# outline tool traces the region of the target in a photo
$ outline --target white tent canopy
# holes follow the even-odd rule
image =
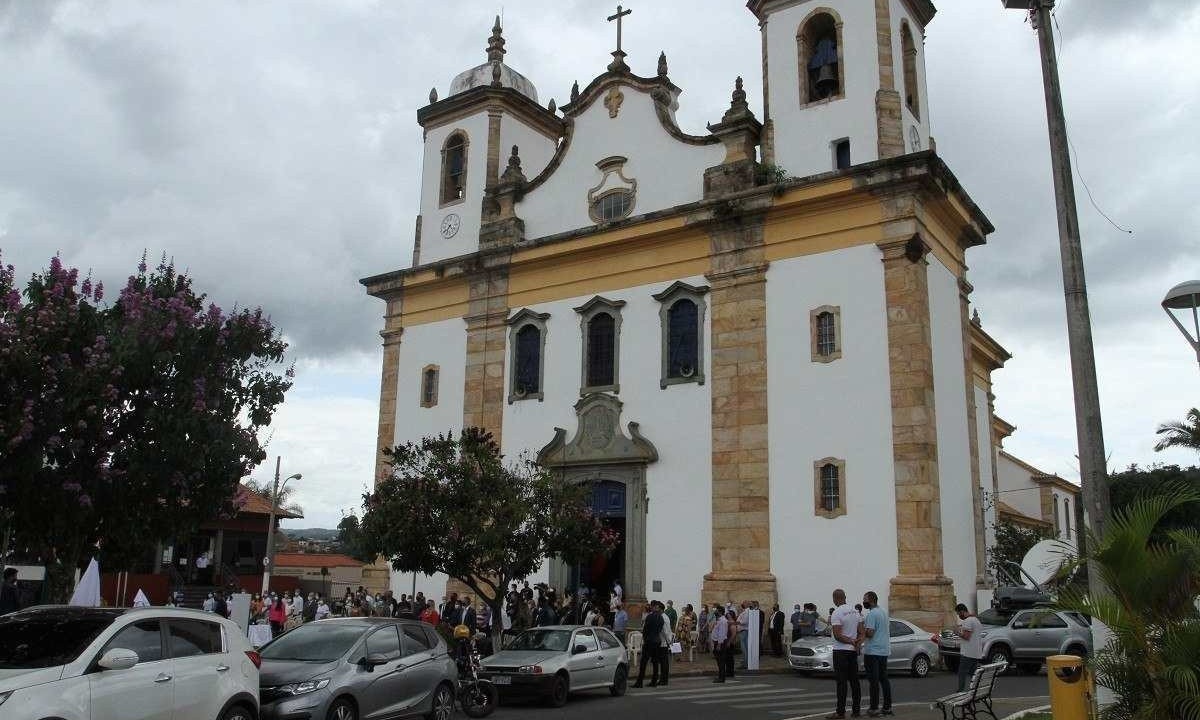
[[[93,557],[80,579],[69,602],[73,606],[99,607],[101,603],[100,580],[100,575],[97,561]]]

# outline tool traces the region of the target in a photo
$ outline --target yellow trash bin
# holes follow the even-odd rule
[[[1046,659],[1052,714],[1056,720],[1086,720],[1091,716],[1090,712],[1093,694],[1091,673],[1085,668],[1082,658],[1072,655],[1054,655]]]

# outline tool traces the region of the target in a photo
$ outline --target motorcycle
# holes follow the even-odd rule
[[[459,670],[458,685],[458,702],[466,715],[471,718],[484,718],[491,714],[498,705],[498,691],[492,682],[479,676],[481,666],[479,653],[473,642],[466,653],[466,657],[461,657],[458,666]]]

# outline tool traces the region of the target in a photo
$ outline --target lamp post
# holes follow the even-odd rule
[[[1161,304],[1164,310],[1188,341],[1191,346],[1196,353],[1198,363],[1200,363],[1200,279],[1179,284],[1168,292]],[[1190,331],[1185,323],[1188,309],[1190,311],[1192,328]],[[1173,310],[1183,311],[1184,319],[1182,322]]]
[[[264,567],[263,574],[262,594],[264,597],[268,594],[271,571],[273,562],[275,525],[275,518],[278,508],[278,500],[280,496],[280,492],[291,479],[300,480],[302,475],[298,473],[289,476],[280,483],[280,469],[281,457],[277,455],[277,461],[271,501],[266,550],[263,563]]]

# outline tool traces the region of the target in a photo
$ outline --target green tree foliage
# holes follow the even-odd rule
[[[1195,603],[1200,590],[1200,533],[1193,528],[1168,530],[1161,542],[1154,537],[1165,517],[1180,509],[1195,513],[1200,507],[1200,493],[1186,485],[1173,483],[1143,494],[1114,513],[1104,538],[1089,535],[1088,548],[1109,595],[1093,598],[1085,588],[1069,587],[1060,594],[1059,603],[1063,608],[1082,612],[1101,621],[1113,634],[1108,648],[1099,649],[1091,662],[1100,684],[1115,690],[1118,700],[1104,712],[1108,720],[1157,720],[1161,718],[1200,720],[1200,614]]]
[[[243,483],[248,491],[257,495],[269,502],[274,502],[277,509],[286,510],[302,516],[303,512],[302,507],[294,501],[295,487],[289,484],[284,484],[276,493],[273,480],[260,482],[248,478]]]
[[[291,371],[276,372],[287,347],[260,309],[225,312],[194,291],[190,279],[165,262],[148,272],[144,259],[112,304],[105,303],[103,286],[64,266],[56,256],[45,271],[32,276],[22,292],[16,283],[13,267],[0,265],[0,515],[7,519],[6,537],[14,554],[47,564],[52,574],[67,576],[99,546],[102,567],[121,568],[153,547],[153,540],[186,533],[203,520],[232,510],[240,479],[265,458],[258,436],[291,385]]]
[[[995,545],[988,549],[988,567],[996,578],[1009,578],[1024,585],[1023,577],[1014,577],[1015,570],[1010,563],[1020,564],[1026,553],[1037,543],[1052,536],[1051,530],[1025,527],[1007,520],[1001,520],[995,524]]]
[[[462,582],[492,609],[498,641],[504,591],[512,581],[533,575],[545,559],[558,555],[570,563],[585,561],[613,549],[617,542],[591,513],[587,487],[570,484],[526,459],[506,465],[491,434],[477,428],[467,428],[457,437],[444,434],[384,451],[391,470],[364,499],[361,527],[364,551],[388,558],[393,568],[400,572],[443,573]]]
[[[337,541],[340,551],[364,563],[373,562],[377,555],[368,548],[357,516],[352,513],[344,516],[337,526]]]
[[[1189,448],[1200,452],[1200,409],[1192,408],[1187,414],[1184,421],[1173,421],[1160,425],[1155,433],[1161,437],[1155,447],[1155,451],[1162,451],[1171,447]]]
[[[1132,464],[1127,470],[1109,475],[1110,501],[1114,512],[1131,507],[1142,496],[1153,493],[1164,487],[1184,487],[1200,494],[1200,467],[1181,468],[1175,465],[1155,465],[1145,469]],[[1189,528],[1200,532],[1200,513],[1194,508],[1183,506],[1171,510],[1163,516],[1152,534],[1152,540],[1157,543],[1166,542],[1169,531]]]

